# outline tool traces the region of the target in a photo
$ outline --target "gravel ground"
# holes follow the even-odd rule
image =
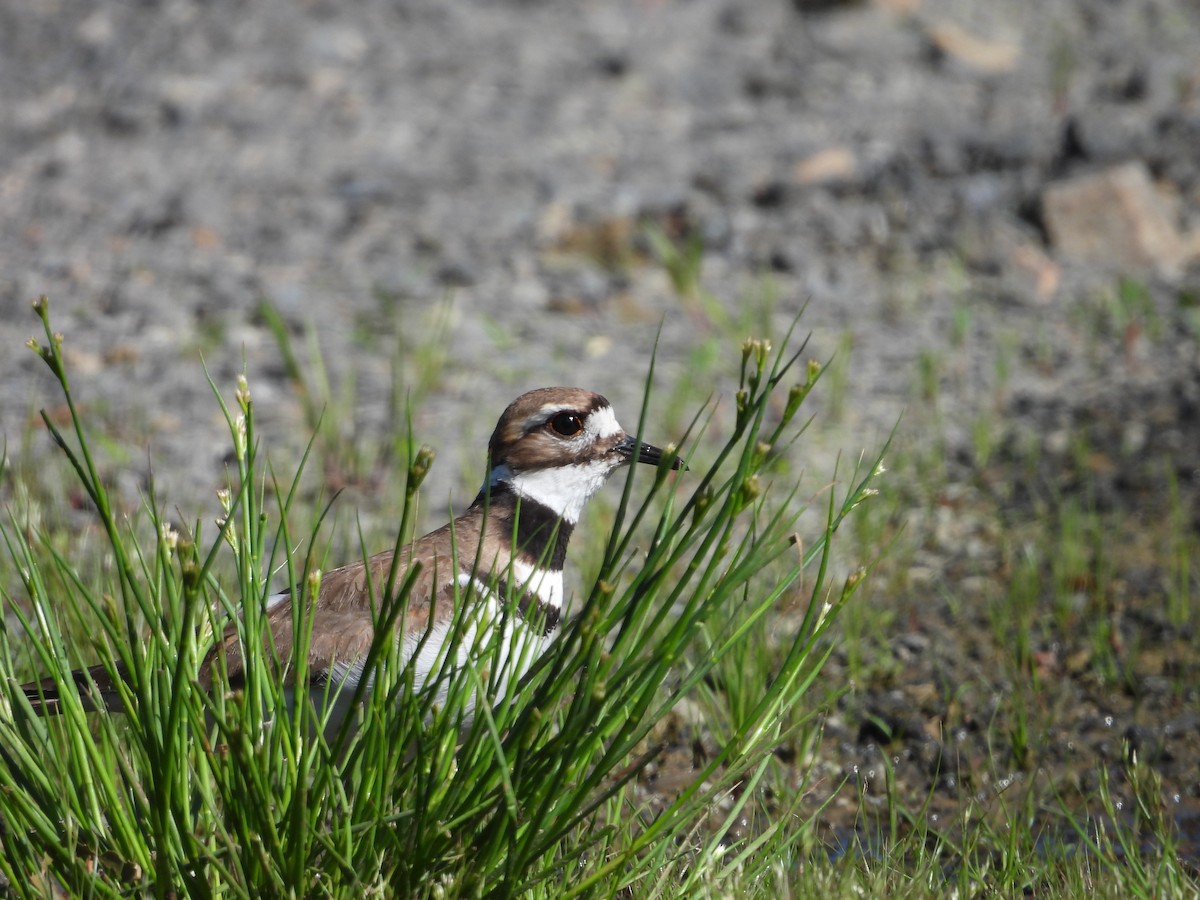
[[[467,5],[373,0],[357,3],[26,0],[0,9],[0,426],[10,448],[22,445],[35,409],[55,399],[45,371],[21,345],[36,328],[29,301],[49,294],[56,326],[67,334],[80,396],[129,445],[150,448],[160,489],[184,509],[210,509],[228,445],[199,362],[227,389],[245,360],[271,442],[302,446],[304,417],[258,303],[267,297],[294,329],[315,328],[335,383],[355,382],[352,419],[363,435],[387,431],[391,349],[399,342],[418,363],[432,323],[445,315],[445,363],[425,400],[417,431],[440,450],[431,496],[466,495],[494,416],[520,389],[572,382],[605,392],[632,421],[660,320],[658,381],[666,388],[695,375],[693,347],[712,331],[711,318],[682,307],[661,267],[646,263],[638,228],[645,222],[704,241],[702,284],[734,314],[769,282],[777,321],[785,324],[803,304],[814,357],[849,352],[843,404],[809,436],[810,470],[824,472],[837,452],[876,447],[907,408],[901,443],[944,442],[952,473],[970,479],[971,420],[992,408],[1002,422],[998,456],[969,503],[1019,510],[1026,476],[1004,448],[1044,441],[1050,482],[1071,483],[1054,450],[1077,428],[1089,428],[1114,465],[1104,471],[1112,502],[1154,516],[1157,481],[1128,460],[1169,459],[1200,527],[1197,341],[1189,311],[1200,293],[1196,256],[1149,253],[1137,278],[1163,326],[1150,335],[1132,327],[1090,342],[1080,312],[1115,281],[1110,268],[1067,252],[1087,215],[1052,235],[1042,211],[1048,185],[1131,161],[1144,165],[1181,235],[1200,229],[1200,9],[1191,0],[994,2],[986,0],[541,2],[504,0]],[[980,663],[958,644],[935,658],[936,621],[922,621],[907,639],[922,671],[946,667],[965,679]],[[942,524],[922,567],[950,581],[975,521],[968,515]],[[829,726],[847,758],[871,752],[873,735],[835,717]],[[1198,794],[1194,740],[1175,769],[1180,791]],[[1196,727],[1193,695],[1188,726],[1176,707],[1153,719],[1152,729]],[[135,459],[120,483],[131,500],[145,475]],[[932,397],[920,374],[945,354]]]

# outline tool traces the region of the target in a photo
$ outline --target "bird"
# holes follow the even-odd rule
[[[400,548],[394,584],[411,583],[405,615],[396,620],[398,659],[413,666],[413,685],[419,690],[444,664],[454,621],[464,622],[469,631],[455,640],[459,665],[484,630],[499,624],[501,682],[508,683],[520,676],[544,650],[562,624],[564,599],[563,573],[567,546],[584,508],[615,470],[634,461],[678,470],[687,468],[680,457],[625,433],[605,396],[577,387],[544,387],[521,394],[504,409],[488,442],[488,470],[479,493],[462,516]],[[335,697],[324,726],[331,731],[348,715],[375,638],[378,598],[371,595],[387,583],[396,551],[386,551],[324,573],[315,598],[300,600],[287,590],[267,596],[264,612],[265,637],[281,660],[289,657],[293,643],[294,603],[309,602],[308,681],[296,685],[294,667],[281,672],[290,699],[305,689],[316,700],[327,691]],[[234,691],[246,682],[246,659],[237,621],[229,623],[199,664],[197,680],[205,690],[212,691],[220,670]],[[126,673],[96,666],[70,674],[86,711],[121,710],[120,685]],[[22,685],[34,713],[49,716],[62,712],[57,680],[51,676]],[[446,701],[447,678],[436,678],[439,703]],[[467,699],[467,716],[472,715],[474,699]]]

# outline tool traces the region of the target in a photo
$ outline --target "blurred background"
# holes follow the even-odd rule
[[[799,311],[806,356],[831,363],[815,396],[818,418],[794,453],[816,492],[837,459],[877,449],[900,420],[883,495],[855,528],[855,561],[885,558],[844,623],[846,643],[832,661],[814,804],[849,779],[850,791],[826,811],[835,834],[862,821],[870,781],[893,769],[903,794],[935,817],[1022,785],[1032,796],[1088,787],[1110,766],[1117,778],[1135,754],[1161,778],[1161,801],[1194,849],[1200,818],[1200,654],[1195,647],[1200,491],[1200,8],[1192,0],[993,2],[986,0],[710,0],[419,2],[100,2],[29,0],[0,7],[0,418],[7,460],[0,495],[7,503],[52,451],[36,410],[62,415],[49,373],[22,345],[38,326],[29,302],[49,294],[55,326],[66,334],[74,388],[94,428],[110,437],[110,476],[133,509],[150,480],[184,518],[215,516],[229,442],[203,368],[229,397],[245,367],[265,440],[294,461],[320,419],[322,479],[374,522],[412,411],[415,434],[439,452],[424,508],[430,525],[474,495],[495,416],[520,391],[573,383],[607,394],[631,431],[654,347],[658,355],[646,439],[673,441],[709,396],[729,392],[746,335],[782,336]]]

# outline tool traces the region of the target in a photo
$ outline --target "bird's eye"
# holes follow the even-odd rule
[[[579,433],[583,428],[582,418],[577,414],[569,412],[562,412],[551,418],[547,424],[556,434],[565,437],[570,437]]]

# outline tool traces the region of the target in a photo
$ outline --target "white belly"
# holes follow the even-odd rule
[[[477,581],[471,586],[464,574],[459,582],[465,596],[469,585],[471,611],[434,624],[427,634],[404,636],[399,647],[399,662],[413,667],[413,686],[419,692],[428,686],[434,693],[433,703],[444,710],[452,692],[459,698],[468,723],[479,701],[494,706],[508,699],[510,688],[516,684],[552,639],[538,622],[531,624],[502,608],[502,603]],[[364,676],[362,660],[333,666],[329,682],[311,687],[309,694],[317,710],[330,705],[325,728],[327,735],[334,735],[353,708],[358,683]],[[369,675],[364,699],[374,686],[374,675]],[[561,595],[561,572],[555,586],[557,600]]]

